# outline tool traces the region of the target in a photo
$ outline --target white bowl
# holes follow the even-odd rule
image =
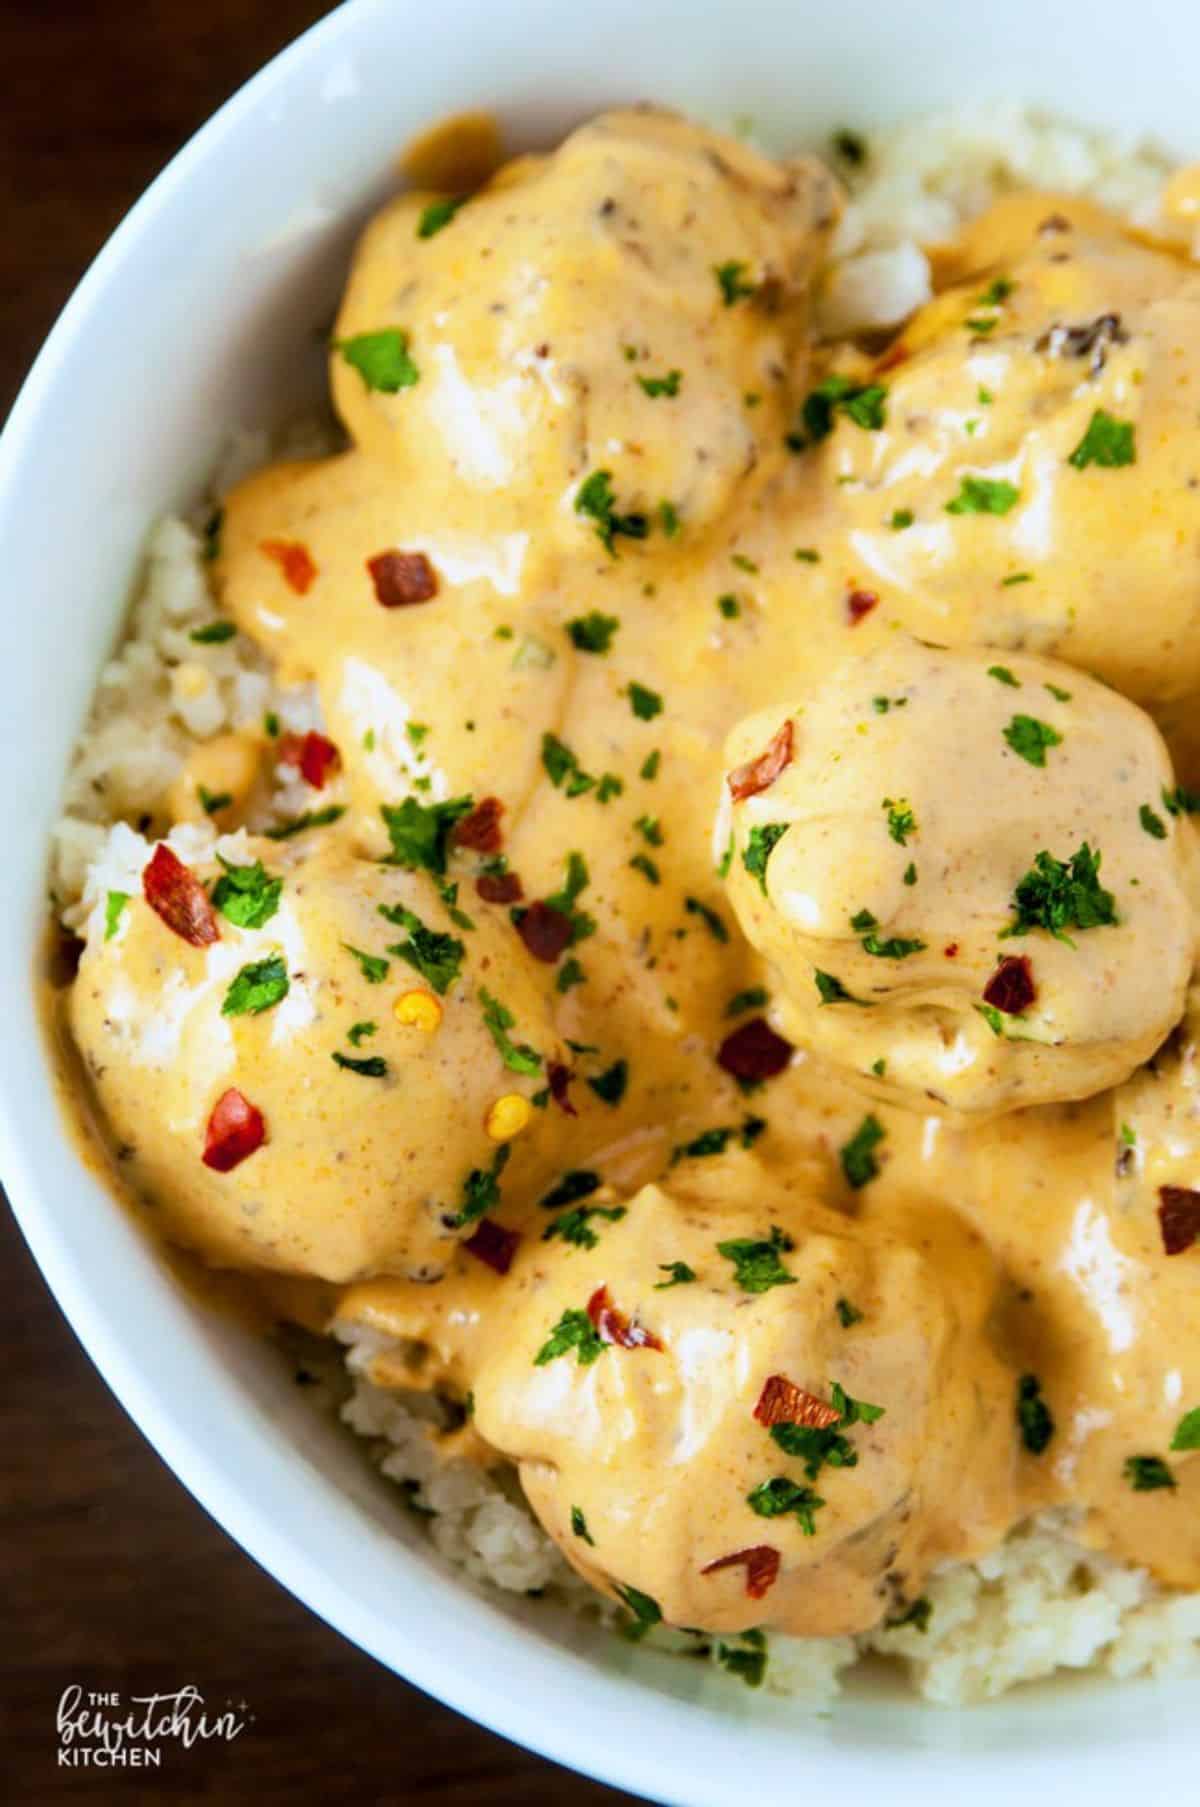
[[[186,1486],[273,1576],[380,1661],[497,1731],[613,1783],[689,1807],[826,1790],[852,1802],[880,1789],[892,1807],[928,1802],[931,1788],[978,1807],[1059,1793],[1092,1806],[1195,1796],[1200,1730],[1182,1686],[1051,1685],[963,1714],[857,1694],[820,1716],[528,1608],[503,1609],[439,1566],[351,1445],[309,1413],[274,1354],[190,1302],[64,1136],[30,983],[44,920],[47,842],[67,761],[102,659],[117,631],[148,522],[197,487],[230,423],[276,419],[312,395],[321,375],[312,329],[328,319],[355,226],[384,189],[395,150],[420,125],[462,106],[494,105],[519,140],[544,139],[606,103],[648,96],[723,118],[746,113],[778,145],[978,98],[1017,97],[1120,130],[1151,130],[1181,151],[1193,150],[1200,11],[1180,0],[1010,0],[984,9],[958,1],[614,0],[586,8],[549,0],[355,0],[311,31],[230,101],[159,178],[97,259],[47,342],[0,441],[0,707],[6,823],[0,915],[0,990],[7,1016],[0,1048],[0,1169],[28,1240],[73,1327],[120,1400]]]

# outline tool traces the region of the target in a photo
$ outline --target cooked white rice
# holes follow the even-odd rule
[[[772,1637],[764,1679],[768,1689],[817,1701],[836,1695],[846,1672],[868,1653],[900,1660],[925,1699],[947,1705],[982,1700],[1059,1670],[1094,1668],[1118,1677],[1192,1670],[1200,1657],[1200,1595],[1163,1594],[1146,1574],[1083,1547],[1071,1537],[1072,1514],[1058,1511],[1022,1528],[983,1561],[949,1567],[929,1580],[927,1623],[880,1630],[857,1640]],[[128,889],[150,850],[137,825],[145,824],[196,744],[275,712],[283,728],[301,731],[320,723],[310,690],[280,690],[265,658],[241,635],[220,644],[197,644],[190,635],[217,617],[207,578],[201,510],[195,520],[166,519],[153,531],[126,638],[101,675],[89,725],[79,744],[54,842],[51,889],[66,925],[78,928],[108,888]],[[869,142],[862,164],[839,166],[852,192],[820,299],[820,326],[829,335],[895,324],[930,295],[930,266],[922,245],[941,242],[1000,193],[1029,184],[1085,194],[1143,225],[1154,224],[1170,158],[1147,145],[1038,118],[1015,106],[991,106],[902,126]],[[352,1388],[341,1417],[368,1444],[381,1472],[425,1515],[434,1547],[478,1581],[512,1593],[547,1592],[610,1624],[615,1613],[579,1580],[523,1503],[513,1472],[439,1452],[444,1420],[437,1400],[376,1385],[370,1372],[388,1344],[378,1333],[340,1326]],[[214,495],[272,454],[303,455],[329,449],[329,428],[305,429],[282,447],[250,433],[239,437],[214,483]],[[198,858],[215,840],[214,828],[185,826],[169,837],[183,858]],[[291,777],[271,801],[270,817],[296,814],[307,805],[300,779]],[[745,1640],[712,1641],[711,1660],[724,1663]],[[657,1630],[650,1637],[668,1648],[689,1648],[687,1635]],[[219,841],[228,858],[240,857],[237,836]]]

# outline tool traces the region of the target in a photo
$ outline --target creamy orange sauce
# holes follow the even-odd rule
[[[167,1234],[214,1264],[269,1276],[281,1309],[307,1321],[367,1324],[400,1339],[375,1378],[471,1399],[476,1448],[514,1461],[536,1514],[585,1577],[688,1627],[852,1633],[907,1608],[936,1564],[979,1555],[1043,1505],[1078,1507],[1082,1535],[1178,1586],[1200,1586],[1199,1467],[1172,1440],[1200,1399],[1196,1250],[1164,1248],[1161,1189],[1200,1186],[1194,1013],[1187,1007],[1199,903],[1188,783],[1200,670],[1200,291],[1189,268],[1089,205],[1014,196],[937,253],[943,291],[882,355],[812,344],[807,306],[839,200],[819,167],[777,163],[667,115],[602,117],[549,156],[511,164],[456,210],[405,194],[368,228],[353,265],[331,355],[332,394],[353,446],[337,458],[271,467],[229,498],[215,573],[218,599],[292,683],[314,682],[339,760],[337,820],[282,841],[252,834],[196,856],[193,874],[218,898],[214,935],[189,943],[131,883],[117,916],[98,898],[68,1013],[127,1181],[153,1200]],[[200,787],[230,794],[217,825],[256,824],[268,741],[203,747],[170,801],[176,821],[201,819]],[[233,1087],[262,1116],[262,1142],[229,1167],[205,1163],[217,1100]],[[839,1415],[814,1440],[755,1414],[772,1376]],[[213,887],[257,870],[279,890],[260,921],[239,920]],[[744,777],[770,746],[779,754],[760,787]]]

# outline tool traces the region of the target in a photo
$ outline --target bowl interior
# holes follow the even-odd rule
[[[1200,43],[1200,15],[1180,0],[1142,0],[1135,33],[1116,0],[1012,0],[988,19],[952,0],[820,5],[814,0],[665,0],[569,10],[551,0],[447,0],[433,11],[396,0],[353,0],[298,42],[217,116],[156,183],[97,261],[49,340],[0,441],[0,537],[7,575],[0,621],[0,725],[7,773],[6,878],[0,893],[0,990],[9,1008],[0,1054],[0,1168],[29,1241],[72,1324],[123,1403],[186,1484],[253,1556],[315,1609],[387,1664],[496,1729],[610,1780],[666,1800],[741,1803],[749,1770],[758,1789],[797,1779],[888,1787],[893,1801],[925,1799],[932,1770],[982,1804],[1073,1774],[1086,1751],[1093,1802],[1124,1800],[1151,1760],[1157,1785],[1190,1779],[1200,1746],[1178,1685],[1055,1684],[964,1715],[915,1706],[882,1684],[856,1690],[826,1714],[725,1685],[699,1666],[653,1656],[528,1605],[500,1606],[442,1568],[355,1447],[310,1412],[275,1353],[189,1300],[65,1140],[30,986],[45,915],[47,840],[67,762],[101,663],[118,630],[148,523],[197,491],[231,424],[268,425],[304,409],[321,391],[320,329],[330,320],[356,227],[387,190],[395,151],[416,129],[449,110],[490,105],[504,118],[513,146],[546,141],[605,104],[650,97],[726,122],[748,114],[767,142],[782,149],[926,110],[1009,96],[1125,134],[1150,132],[1184,154],[1199,147],[1192,72]]]

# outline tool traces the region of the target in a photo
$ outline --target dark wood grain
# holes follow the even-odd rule
[[[4,1659],[0,1684],[0,1797],[24,1807],[69,1801],[293,1803],[454,1801],[456,1807],[570,1803],[575,1807],[615,1807],[631,1798],[572,1777],[463,1721],[375,1664],[310,1615],[242,1554],[166,1471],[92,1370],[47,1292],[6,1210],[0,1205],[0,1267],[5,1283],[0,1349],[5,1381],[0,1408],[0,1598],[4,1605]],[[184,140],[253,70],[327,9],[306,0],[157,0],[154,5],[100,6],[93,0],[47,0],[0,7],[0,202],[0,410],[6,410],[41,340],[85,267],[131,203]],[[171,1754],[158,1772],[87,1774],[57,1769],[54,1713],[67,1684],[130,1695],[170,1686],[192,1679],[210,1703],[247,1700],[255,1720],[235,1742]]]

